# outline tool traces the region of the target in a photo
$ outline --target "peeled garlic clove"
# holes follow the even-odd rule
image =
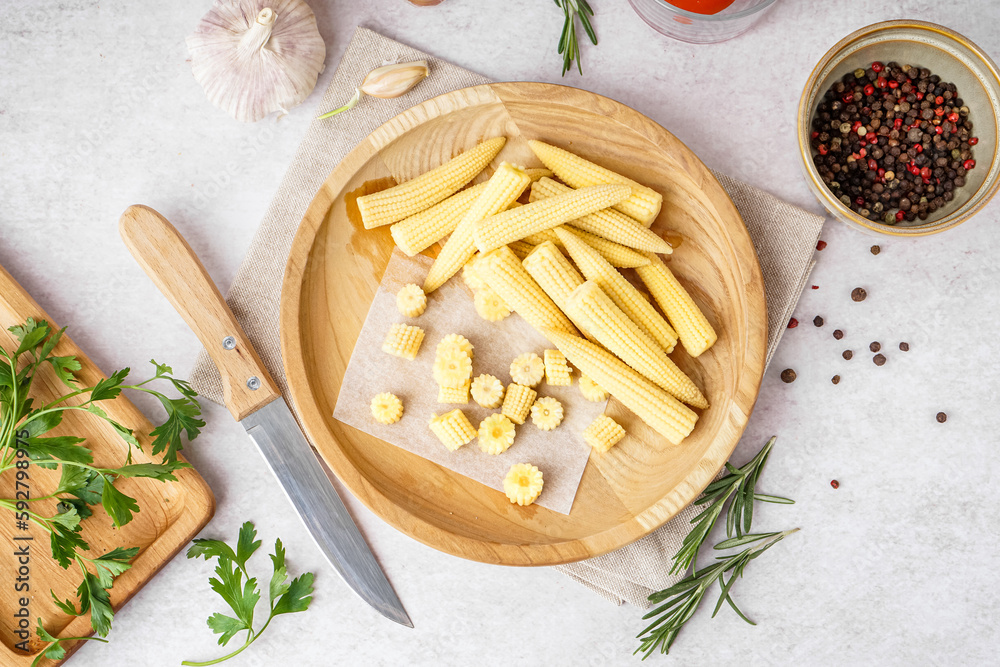
[[[187,39],[193,74],[212,103],[240,121],[254,122],[276,111],[285,111],[301,103],[315,87],[319,73],[323,70],[326,51],[313,12],[303,0],[215,0],[213,6]]]
[[[394,98],[406,93],[429,74],[429,69],[426,61],[417,61],[415,62],[386,65],[372,70],[366,77],[360,88],[362,92],[368,95],[381,98]]]

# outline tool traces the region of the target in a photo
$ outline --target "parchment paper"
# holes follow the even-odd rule
[[[583,398],[577,385],[578,371],[571,386],[553,387],[543,382],[535,388],[539,396],[551,396],[562,402],[565,420],[554,431],[542,432],[529,419],[517,428],[513,446],[501,455],[489,455],[480,451],[477,438],[455,452],[448,451],[427,426],[431,416],[460,408],[476,429],[483,418],[499,410],[482,408],[471,399],[464,405],[439,404],[432,369],[437,344],[447,333],[463,334],[474,345],[473,378],[483,373],[495,375],[505,386],[510,383],[509,364],[519,353],[534,352],[540,356],[551,344],[515,313],[496,324],[482,319],[475,311],[472,293],[458,274],[429,296],[427,310],[417,318],[402,317],[396,306],[396,292],[407,283],[422,285],[432,260],[424,255],[409,258],[397,249],[391,258],[350,359],[333,415],[336,419],[502,492],[502,482],[511,465],[530,462],[543,472],[544,488],[536,504],[568,515],[591,451],[582,438],[583,429],[605,410],[606,402],[590,402]],[[416,359],[410,361],[382,352],[381,347],[390,326],[398,321],[423,328],[425,337]],[[399,423],[382,426],[370,416],[370,399],[384,390],[395,394],[403,401],[404,413]]]

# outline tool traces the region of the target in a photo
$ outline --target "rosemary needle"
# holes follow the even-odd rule
[[[557,51],[563,58],[562,77],[570,69],[575,59],[579,71],[582,76],[582,66],[580,62],[579,42],[576,32],[576,21],[578,17],[588,37],[595,46],[598,42],[597,37],[590,20],[594,13],[586,0],[554,0],[555,4],[564,11],[564,21],[562,31],[559,39]]]

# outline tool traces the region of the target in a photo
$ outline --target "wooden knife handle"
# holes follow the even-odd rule
[[[238,421],[279,397],[280,393],[226,302],[195,253],[180,233],[157,211],[143,205],[132,205],[120,217],[119,230],[123,241],[139,264],[199,338],[221,373],[225,405]]]

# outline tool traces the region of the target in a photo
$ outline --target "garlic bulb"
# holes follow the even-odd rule
[[[414,62],[387,64],[370,71],[350,101],[342,107],[317,117],[323,119],[344,112],[354,107],[364,94],[385,99],[398,97],[407,92],[429,75],[429,69],[426,61],[416,61]]]
[[[303,0],[215,0],[214,5],[187,39],[193,73],[211,102],[240,121],[255,122],[275,111],[284,111],[301,103],[315,87],[319,73],[323,70],[326,50],[312,11]]]

